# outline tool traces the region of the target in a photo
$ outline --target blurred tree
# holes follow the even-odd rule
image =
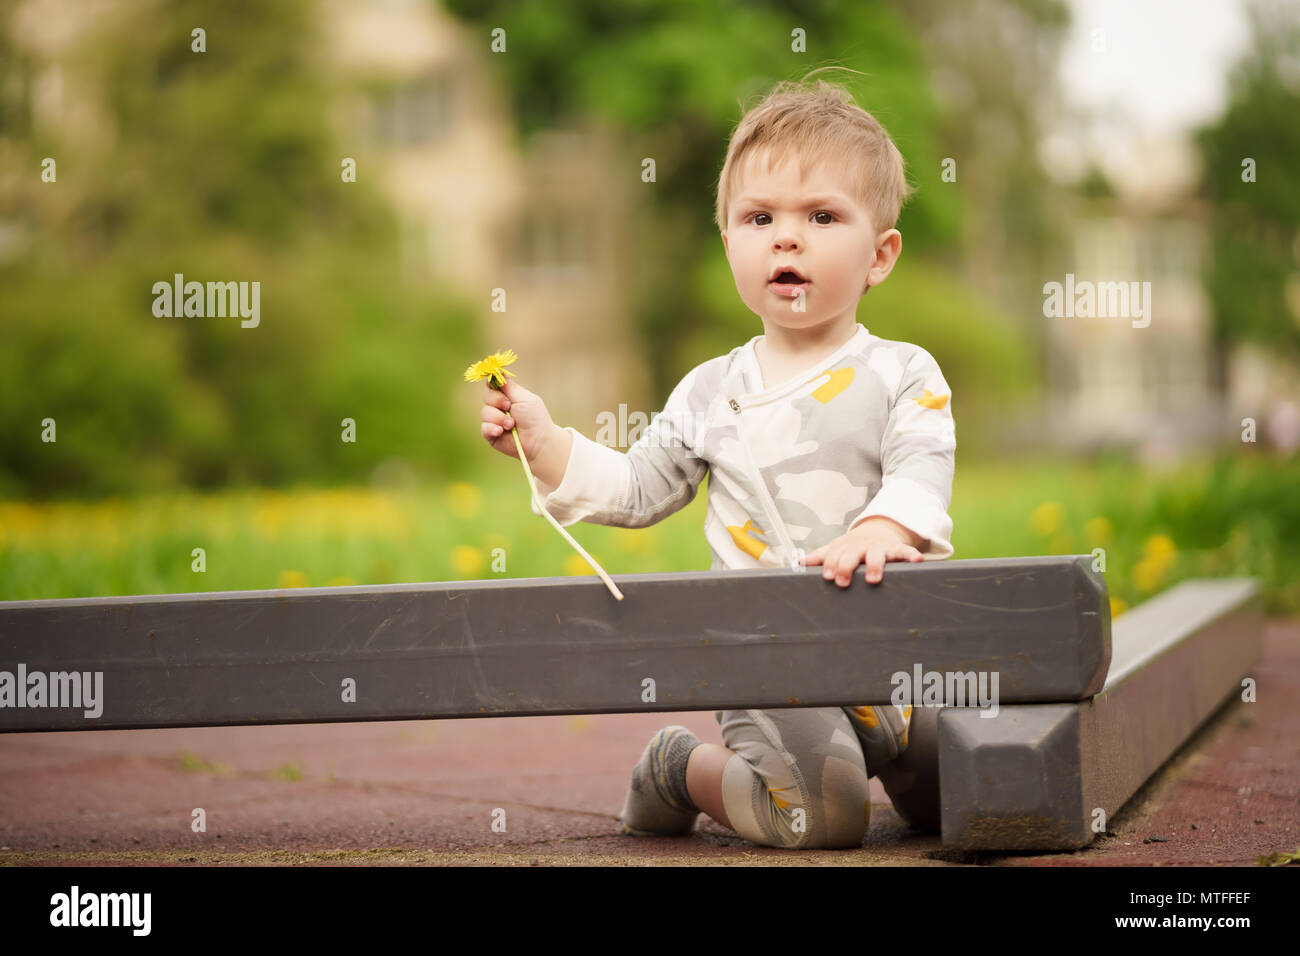
[[[0,303],[6,338],[0,361],[0,495],[119,491],[168,484],[363,479],[381,462],[400,457],[448,474],[472,445],[464,427],[437,412],[478,344],[470,308],[416,297],[401,284],[392,209],[365,181],[343,186],[329,118],[334,90],[314,0],[280,0],[272,5],[124,0],[68,25],[40,23],[36,45],[15,43],[10,16],[0,17],[0,68],[0,154],[14,160],[0,186],[0,219],[25,240],[0,257]],[[237,319],[153,316],[151,286],[178,273],[194,281],[258,281],[262,323],[244,330]],[[31,91],[57,77],[62,104],[33,117]],[[40,422],[50,416],[58,423],[57,444],[40,442]],[[40,181],[43,156],[57,158],[58,182]],[[206,53],[191,51],[191,31],[199,23],[207,32]],[[357,420],[357,443],[340,441],[345,417]]]
[[[1196,133],[1204,165],[1203,193],[1212,205],[1213,261],[1206,280],[1213,307],[1218,356],[1226,356],[1230,344],[1252,342],[1293,357],[1300,357],[1300,168],[1296,161],[1300,148],[1300,9],[1293,4],[1257,1],[1248,6],[1254,46],[1230,74],[1228,106],[1220,120]]]
[[[505,28],[508,53],[497,58],[507,78],[514,112],[524,138],[537,130],[577,124],[587,113],[606,120],[625,133],[629,177],[640,175],[640,156],[657,158],[657,185],[647,193],[657,215],[639,224],[644,268],[639,321],[649,347],[654,393],[664,396],[704,351],[709,328],[753,329],[753,317],[730,310],[719,313],[695,293],[712,257],[723,258],[722,245],[712,217],[717,182],[730,133],[746,109],[777,80],[797,80],[819,65],[840,65],[865,72],[825,71],[817,77],[842,85],[886,126],[913,170],[937,170],[940,156],[934,138],[936,118],[921,47],[903,19],[886,2],[823,3],[663,0],[640,0],[612,5],[599,0],[446,0],[446,9],[482,29],[485,46],[491,29]],[[922,188],[905,209],[899,224],[912,255],[954,240],[959,230],[960,206],[956,191]],[[804,30],[807,52],[792,51],[793,30]]]
[[[1071,16],[1065,0],[978,0],[957,4],[940,0],[894,0],[925,50],[938,106],[934,132],[941,156],[955,161],[956,183],[943,184],[937,167],[926,172],[925,182],[961,190],[964,214],[961,241],[948,247],[945,260],[975,288],[1018,320],[1016,330],[1034,345],[1039,370],[1048,368],[1049,350],[1041,317],[1042,279],[1056,252],[1065,247],[1068,218],[1060,207],[1061,191],[1051,183],[1039,159],[1038,140],[1044,121],[1060,104],[1059,63]]]
[[[0,309],[6,339],[0,362],[0,495],[122,490],[177,481],[200,485],[359,477],[389,457],[417,460],[444,473],[460,466],[472,437],[440,410],[468,355],[481,353],[470,308],[418,300],[402,287],[391,211],[363,182],[339,188],[338,156],[327,119],[334,86],[314,0],[255,5],[123,0],[47,23],[23,5],[28,36],[20,43],[10,16],[0,17]],[[687,367],[754,331],[754,319],[734,295],[712,214],[715,185],[733,125],[770,85],[834,63],[864,72],[823,71],[882,121],[902,150],[919,191],[902,213],[907,252],[890,289],[944,288],[948,294],[902,300],[892,316],[867,310],[870,326],[929,344],[978,314],[987,320],[964,326],[978,337],[995,315],[934,273],[933,260],[986,249],[988,234],[1018,254],[1038,241],[1032,137],[1032,101],[1057,22],[1055,0],[1019,0],[991,31],[967,14],[934,45],[942,9],[910,21],[912,8],[892,0],[814,4],[637,0],[612,6],[596,0],[449,0],[445,6],[482,29],[507,28],[510,52],[501,58],[522,132],[582,125],[590,115],[620,130],[629,177],[639,177],[641,157],[657,158],[658,182],[640,192],[655,211],[637,224],[644,267],[635,276],[656,396],[664,396]],[[261,281],[263,321],[256,331],[219,319],[159,319],[150,314],[152,284],[179,272],[192,279]],[[990,330],[986,349],[953,332],[952,356],[934,350],[945,366],[1008,354],[1004,329]],[[934,100],[930,77],[942,63],[978,91],[978,108]],[[993,137],[970,117],[998,116],[1003,96],[1018,97]],[[63,111],[34,107],[54,81],[68,93]],[[341,418],[354,417],[363,440],[353,447],[338,441]],[[945,156],[962,161],[956,189],[937,179]],[[39,424],[47,415],[59,421],[57,446],[39,443]],[[40,160],[58,157],[58,184],[40,182]],[[197,22],[207,30],[207,53],[191,52],[190,31]],[[1001,364],[994,389],[1026,367]],[[931,329],[912,336],[908,321],[920,316]],[[807,53],[792,50],[794,32],[804,31]],[[973,201],[975,227],[962,220]]]
[[[1083,199],[1091,201],[1100,200],[1112,200],[1116,198],[1117,194],[1114,186],[1104,171],[1094,163],[1090,163],[1084,175],[1077,185],[1076,190]]]

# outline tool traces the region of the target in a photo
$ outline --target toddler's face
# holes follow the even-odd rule
[[[855,321],[857,305],[867,286],[884,281],[901,249],[901,235],[893,229],[878,234],[866,208],[853,197],[851,185],[843,173],[824,164],[810,171],[807,180],[799,178],[798,157],[792,153],[782,165],[768,172],[766,154],[751,154],[742,168],[733,200],[729,203],[727,227],[721,235],[741,300],[770,327],[770,323],[793,330]],[[773,274],[790,266],[805,279],[802,283],[775,282]]]

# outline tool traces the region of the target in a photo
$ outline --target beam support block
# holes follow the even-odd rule
[[[982,717],[979,710],[943,708],[937,722],[942,833],[945,846],[968,850],[1070,850],[1086,846],[1131,797],[1221,705],[1242,692],[1242,681],[1262,653],[1263,613],[1256,579],[1185,581],[1120,617],[1113,625],[1113,660],[1104,688],[1092,699],[1078,702],[1003,706],[995,718]]]

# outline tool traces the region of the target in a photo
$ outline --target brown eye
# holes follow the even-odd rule
[[[826,216],[833,220],[835,215],[827,211],[820,211],[814,214],[814,216]],[[819,223],[822,224],[829,224],[829,222]]]
[[[761,216],[766,217],[770,219],[770,216],[768,214],[759,212],[760,213],[755,213],[750,216],[750,219],[754,221],[756,225],[762,225],[765,223],[758,223],[757,218]]]

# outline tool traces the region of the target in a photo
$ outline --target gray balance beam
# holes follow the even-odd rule
[[[1242,693],[1243,682],[1262,651],[1263,613],[1256,579],[1198,580],[1184,582],[1119,617],[1113,624],[1113,660],[1104,688],[1091,701],[1002,707],[996,717],[984,718],[974,709],[947,708],[937,713],[938,773],[944,846],[969,850],[1029,850],[1074,849],[1086,846],[1128,800],[1225,701]],[[913,814],[918,823],[933,820],[918,786],[909,798],[922,804]],[[911,780],[894,781],[904,793]]]
[[[1101,689],[1110,659],[1110,615],[1106,586],[1085,555],[890,564],[879,586],[866,585],[861,568],[847,591],[823,580],[817,568],[620,575],[624,601],[615,601],[595,576],[15,602],[0,602],[0,731],[35,731],[845,705],[889,702],[898,670],[999,671],[1001,701],[1079,700]],[[95,706],[69,706],[72,691],[100,688]],[[48,685],[42,706],[29,706],[41,681]],[[26,697],[12,695],[20,678]]]

